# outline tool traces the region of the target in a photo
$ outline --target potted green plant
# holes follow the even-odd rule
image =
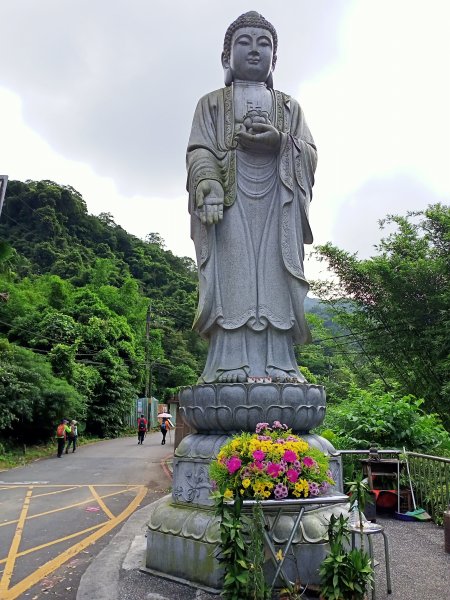
[[[360,529],[360,548],[350,548],[349,539],[350,535],[349,524],[349,518],[341,514],[337,519],[333,514],[328,526],[328,536],[330,551],[322,563],[319,573],[321,578],[321,600],[364,600],[373,580],[373,572],[370,555],[364,550],[364,536],[363,532],[364,522],[363,512],[370,493],[360,477],[348,484],[351,496],[350,507],[350,513],[357,512],[357,520],[353,525]]]

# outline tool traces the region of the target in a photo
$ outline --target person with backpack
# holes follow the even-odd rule
[[[64,449],[66,438],[66,430],[67,420],[62,418],[56,430],[57,446],[57,458],[61,458]]]
[[[140,417],[138,420],[138,444],[143,444],[144,439],[147,431],[147,421],[142,413]]]
[[[67,432],[67,444],[65,452],[67,455],[72,444],[73,448],[72,452],[73,454],[76,450],[77,440],[78,435],[77,434],[77,421],[73,419],[70,423],[69,428],[70,432]]]
[[[168,418],[164,417],[163,416],[160,428],[163,438],[161,444],[161,445],[165,445],[165,440],[167,432],[170,428],[170,422]]]

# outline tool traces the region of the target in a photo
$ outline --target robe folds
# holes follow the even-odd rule
[[[189,208],[191,216],[191,236],[195,244],[199,276],[199,301],[193,328],[210,341],[210,350],[202,381],[216,381],[218,373],[235,368],[243,368],[249,375],[261,375],[261,365],[252,366],[252,356],[261,355],[261,343],[258,348],[238,350],[244,343],[237,333],[247,330],[247,343],[251,345],[256,333],[266,332],[263,344],[270,345],[263,363],[290,372],[297,372],[293,350],[278,350],[280,335],[288,338],[288,345],[308,343],[310,334],[304,315],[303,305],[308,289],[303,267],[304,245],[313,242],[308,216],[317,159],[316,149],[299,104],[284,93],[272,90],[272,124],[281,132],[281,147],[277,154],[256,154],[237,147],[234,138],[235,130],[232,85],[210,93],[200,99],[195,112],[187,153]],[[196,189],[201,180],[217,180],[224,190],[224,218],[216,224],[202,224],[196,206]],[[229,333],[227,340],[223,345],[222,333]]]

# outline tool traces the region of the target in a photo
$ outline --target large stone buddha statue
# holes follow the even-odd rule
[[[200,383],[223,383],[246,382],[249,377],[270,377],[276,381],[304,381],[296,363],[293,346],[311,340],[303,309],[308,287],[303,268],[304,244],[313,242],[308,213],[317,158],[316,149],[299,104],[283,92],[274,90],[272,76],[276,61],[277,35],[273,26],[256,12],[247,12],[230,25],[225,36],[222,59],[225,76],[225,87],[200,98],[194,117],[187,153],[189,204],[192,237],[196,248],[199,277],[199,302],[194,326],[209,342],[208,356]]]

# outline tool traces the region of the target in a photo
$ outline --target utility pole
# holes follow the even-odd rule
[[[149,420],[148,407],[148,403],[149,397],[151,403],[152,383],[152,379],[150,357],[150,337],[151,315],[151,303],[149,303],[146,316],[146,344],[145,348],[146,358],[146,374],[145,393],[145,397],[147,400],[147,417]]]
[[[0,175],[0,215],[1,215],[4,199],[8,180],[8,176],[6,175]],[[9,294],[6,292],[0,292],[0,301],[2,301],[7,302],[9,298]]]
[[[4,200],[6,189],[8,178],[8,176],[4,175],[0,175],[0,216],[1,214]]]

